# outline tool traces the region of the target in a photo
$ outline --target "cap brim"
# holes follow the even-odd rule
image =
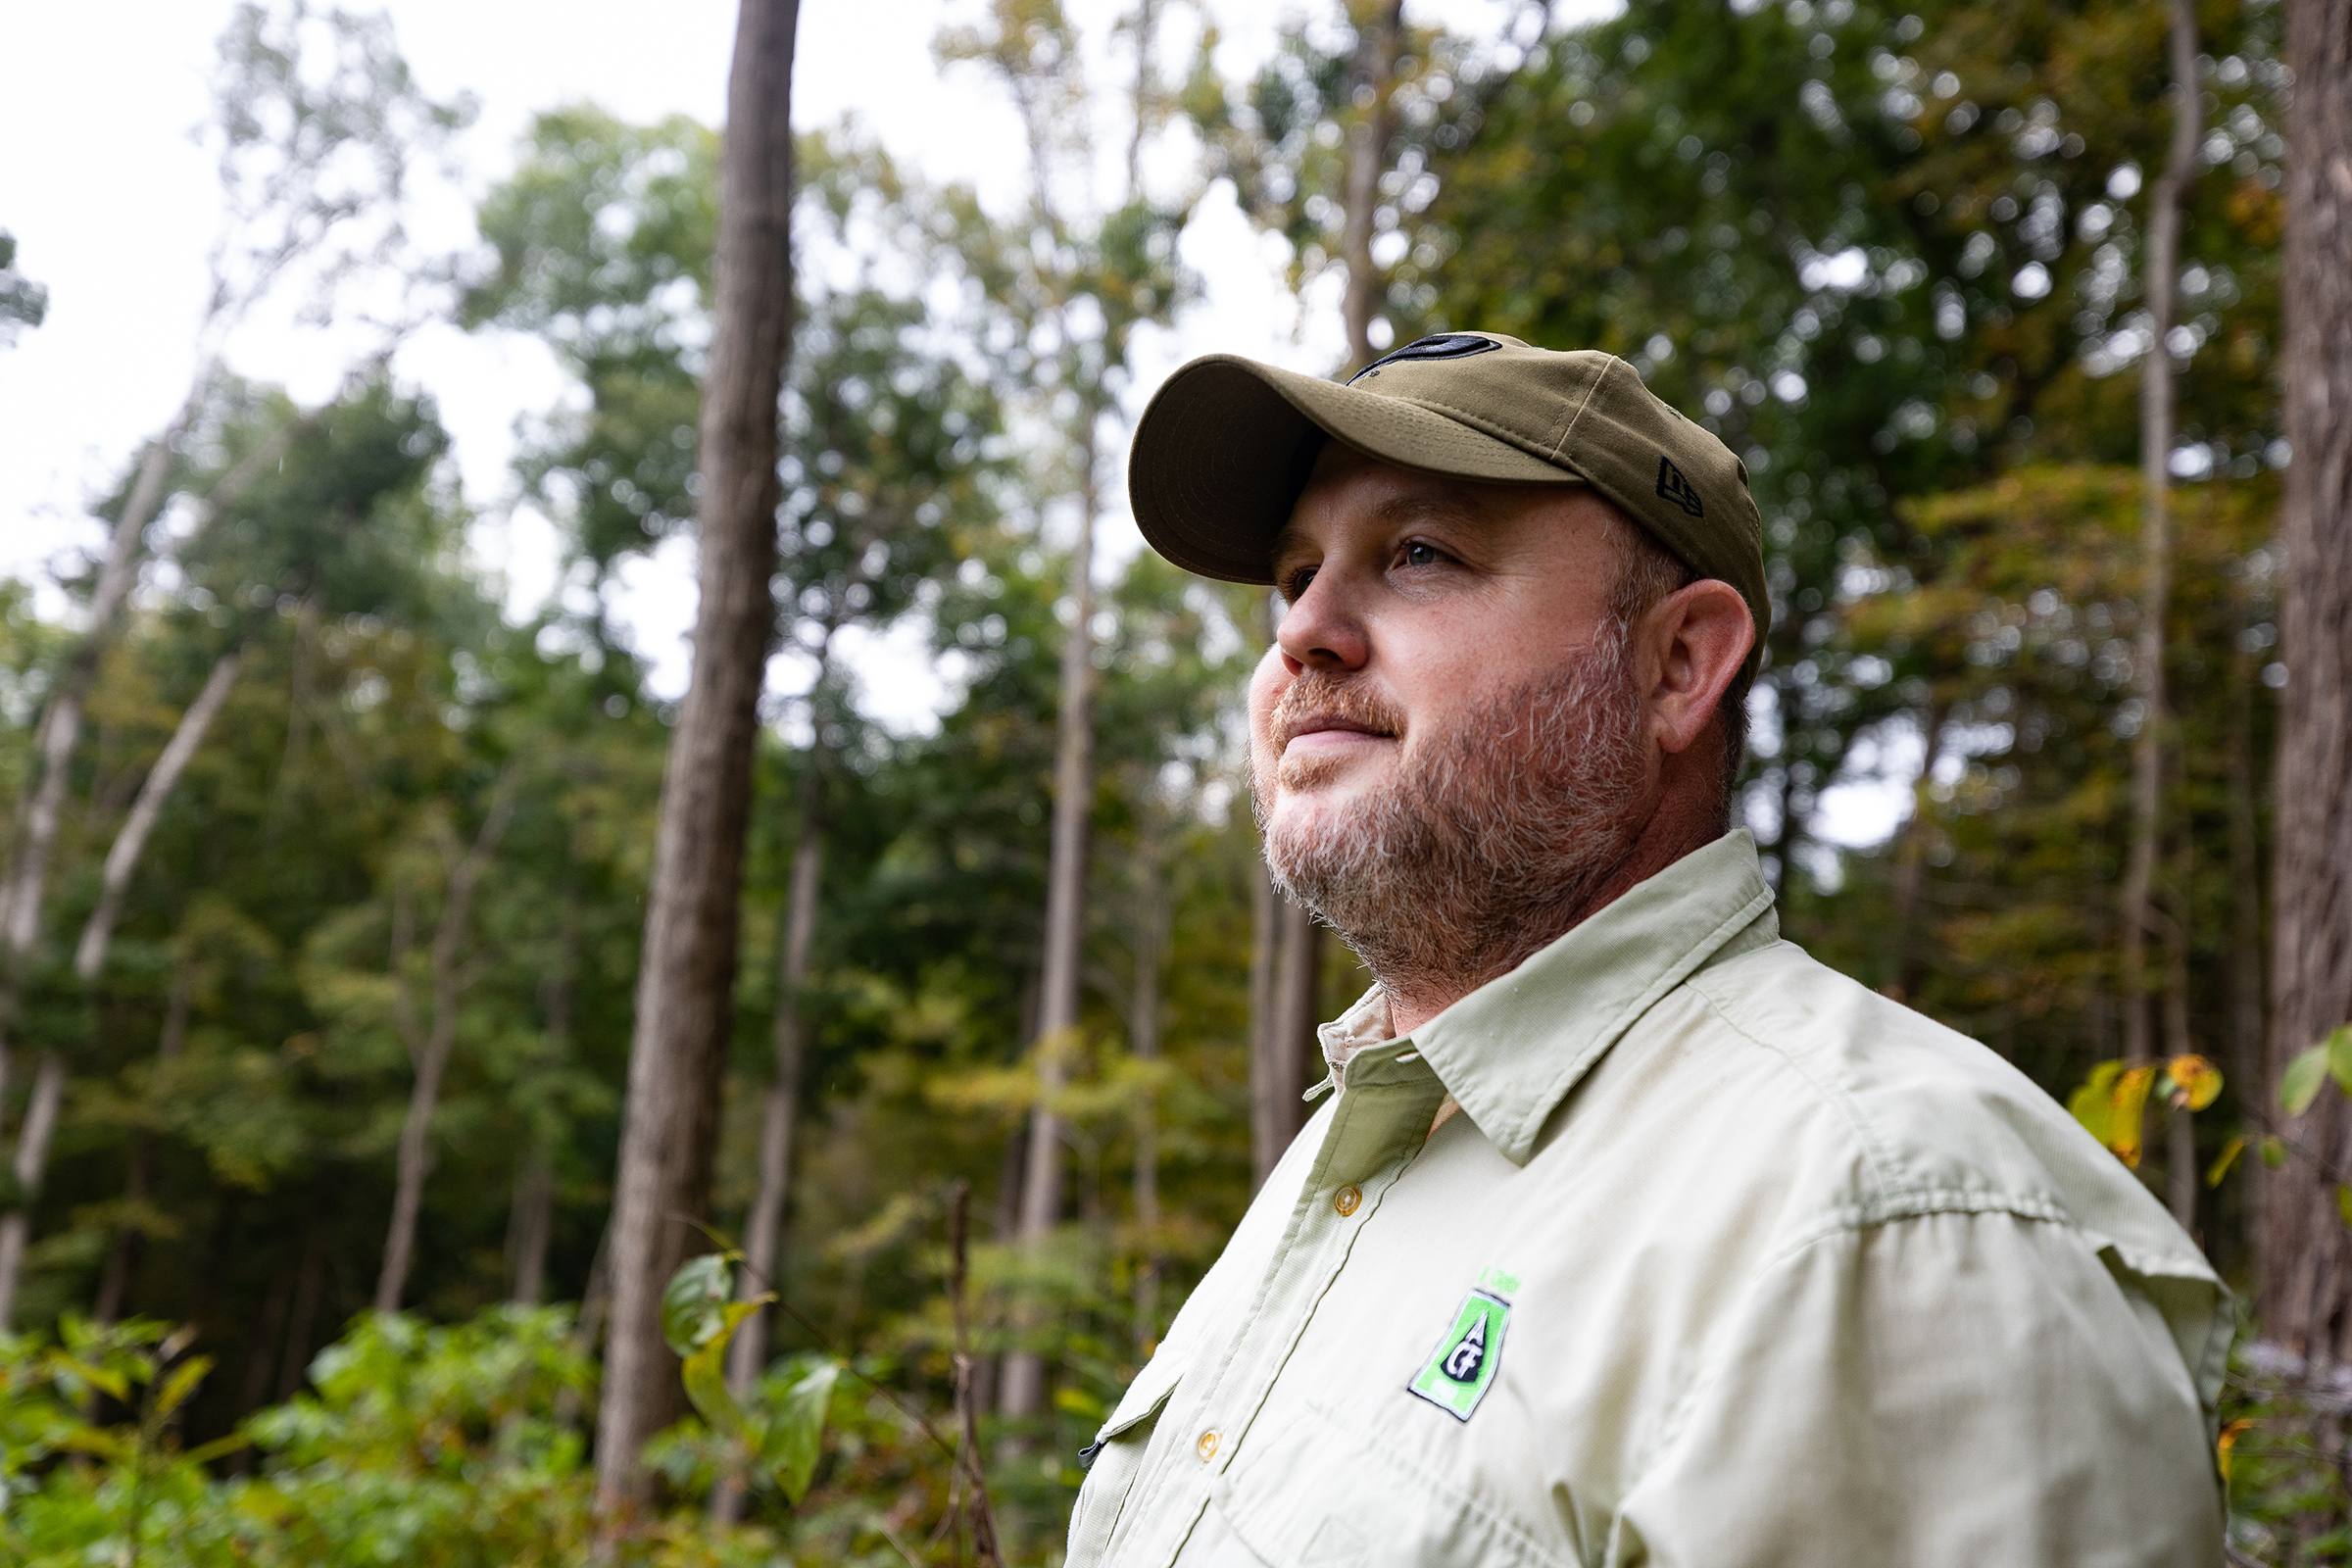
[[[1579,474],[1509,441],[1421,405],[1223,354],[1188,363],[1158,390],[1139,422],[1131,453],[1128,487],[1137,522],[1148,542],[1171,563],[1206,577],[1245,583],[1270,583],[1271,545],[1288,520],[1312,466],[1308,439],[1319,432],[1366,455],[1406,468],[1483,482],[1581,484]]]

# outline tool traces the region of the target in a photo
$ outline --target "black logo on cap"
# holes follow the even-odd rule
[[[1384,366],[1402,361],[1422,361],[1458,359],[1499,349],[1501,345],[1493,339],[1470,333],[1446,333],[1423,337],[1394,351],[1367,367],[1349,381],[1349,385],[1372,374]]]
[[[1703,507],[1700,497],[1680,469],[1668,459],[1661,456],[1655,494],[1678,505],[1690,516],[1703,516]]]

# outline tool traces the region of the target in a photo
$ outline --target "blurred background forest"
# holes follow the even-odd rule
[[[0,1559],[32,1562],[946,1562],[988,1550],[971,1477],[982,1470],[1004,1560],[1054,1561],[1083,1447],[1298,1127],[1312,1032],[1365,978],[1265,884],[1242,782],[1241,690],[1279,606],[1095,541],[1122,521],[1124,435],[1175,322],[1200,319],[1186,228],[1213,201],[1257,229],[1323,371],[1449,327],[1611,350],[1743,455],[1765,519],[1775,610],[1741,799],[1794,941],[2000,1052],[2126,1151],[2244,1296],[2258,1294],[2260,1187],[2309,1163],[2331,1214],[2341,1180],[2281,1109],[2270,990],[2279,708],[2288,9],[2273,0],[1632,2],[1597,17],[1505,8],[1484,31],[1382,0],[1309,0],[1248,74],[1222,71],[1209,11],[1003,0],[942,11],[936,70],[1003,96],[1025,132],[1014,205],[893,161],[888,122],[796,132],[771,600],[755,593],[739,902],[725,821],[662,823],[695,710],[614,610],[620,584],[707,513],[722,130],[680,116],[640,123],[584,101],[541,113],[456,249],[419,241],[404,203],[471,117],[408,73],[391,15],[248,7],[221,37],[207,139],[223,196],[185,403],[88,503],[93,544],[0,585]],[[2233,1549],[2247,1562],[2343,1561],[2345,1390],[2323,1334],[2249,1330],[2232,1377]],[[396,370],[403,342],[449,326],[540,339],[570,385],[519,418],[513,495],[560,525],[562,590],[522,612],[476,550],[435,398]],[[691,1005],[642,974],[658,849],[709,828],[723,906]],[[238,332],[287,302],[358,332],[333,394],[308,400],[231,369]],[[700,1145],[637,1221],[617,1222],[634,1049],[694,1102],[662,1113]],[[46,314],[35,233],[0,239],[0,377]],[[668,1338],[707,1372],[690,1408],[647,1303],[682,1258],[731,1247],[751,1265],[672,1299]],[[924,667],[936,719],[890,723],[888,643]],[[2182,16],[2196,82],[2184,159],[2173,88]],[[646,996],[710,1038],[666,1044]]]

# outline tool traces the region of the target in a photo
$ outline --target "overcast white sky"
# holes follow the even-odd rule
[[[207,74],[232,0],[153,0],[122,7],[44,6],[16,18],[0,72],[0,224],[19,237],[19,270],[50,287],[49,319],[0,355],[0,572],[42,579],[50,561],[98,537],[85,508],[179,403],[193,369],[193,336],[218,204],[211,166],[188,132],[208,116]],[[610,0],[394,0],[389,8],[402,49],[428,93],[475,95],[482,114],[466,146],[464,193],[426,193],[427,236],[452,248],[470,237],[469,200],[513,168],[513,148],[534,111],[585,99],[638,121],[681,111],[712,124],[720,119],[735,13],[733,0],[668,0],[660,7]],[[953,11],[947,0],[808,0],[802,8],[794,109],[804,127],[857,116],[898,155],[934,179],[970,179],[1000,208],[1019,200],[1026,159],[1010,109],[972,70],[937,71],[930,41]],[[571,391],[546,351],[526,336],[437,328],[404,348],[396,369],[437,396],[467,500],[482,513],[475,551],[507,575],[511,608],[526,613],[553,588],[559,542],[546,520],[515,507],[510,468],[515,420],[551,409]],[[1140,380],[1147,388],[1184,357],[1215,347],[1322,368],[1339,355],[1337,317],[1305,322],[1280,283],[1281,251],[1251,232],[1221,191],[1188,236],[1184,254],[1208,276],[1209,297],[1169,340],[1147,344]],[[683,543],[632,571],[622,612],[669,692],[682,687],[693,600],[690,552]],[[349,342],[265,316],[235,337],[229,360],[243,373],[285,384],[304,401],[326,395],[342,372]],[[876,649],[867,660],[868,704],[902,722],[919,722],[936,697],[907,637],[895,659]],[[1242,72],[1269,49],[1280,13],[1268,6],[1219,5],[1223,59]],[[1139,544],[1122,517],[1105,523],[1105,554],[1114,563]],[[1448,13],[1500,12],[1490,0],[1448,0]]]
[[[49,319],[0,353],[0,573],[44,580],[48,564],[99,537],[85,509],[180,402],[194,366],[192,337],[218,205],[211,165],[188,133],[209,115],[207,76],[233,0],[136,0],[124,5],[21,7],[0,75],[0,224],[19,238],[19,270],[50,288]],[[472,93],[482,113],[466,145],[463,189],[426,193],[427,238],[452,249],[470,238],[470,200],[512,169],[514,146],[534,111],[586,99],[636,121],[681,111],[712,124],[720,119],[735,12],[734,0],[390,0],[399,44],[428,93]],[[969,179],[1000,209],[1019,199],[1025,159],[1010,108],[970,69],[940,73],[929,48],[941,23],[971,11],[970,0],[803,0],[795,88],[796,122],[809,127],[856,115],[899,157],[935,180]],[[510,468],[516,420],[551,410],[574,391],[542,346],[525,336],[430,328],[403,350],[396,371],[437,397],[466,501],[480,513],[472,548],[507,579],[510,609],[525,614],[555,590],[560,542],[549,522],[516,504]],[[1138,403],[1168,369],[1196,353],[1224,349],[1320,370],[1342,354],[1335,299],[1296,303],[1281,283],[1281,246],[1253,233],[1219,188],[1188,231],[1181,254],[1207,281],[1205,301],[1139,353]],[[690,548],[681,541],[632,569],[619,609],[663,692],[682,690],[694,599]],[[267,318],[244,329],[229,348],[233,368],[314,401],[332,390],[349,352],[347,341]],[[898,725],[922,726],[945,694],[911,627],[891,645],[857,649],[868,710]],[[1244,74],[1269,51],[1280,22],[1302,7],[1207,0],[1228,75]],[[1511,10],[1505,0],[1419,0],[1411,12],[1492,36]],[[1105,519],[1102,555],[1115,564],[1141,545],[1124,514]],[[1606,13],[1615,0],[1580,0],[1564,13]],[[1107,0],[1078,0],[1077,15],[1102,21]]]

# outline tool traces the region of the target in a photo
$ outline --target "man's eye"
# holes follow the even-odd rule
[[[1405,545],[1403,552],[1403,564],[1409,566],[1425,566],[1437,564],[1444,559],[1442,552],[1426,542],[1414,541]]]
[[[1280,592],[1287,603],[1296,604],[1303,595],[1311,583],[1316,573],[1316,567],[1303,567],[1292,572],[1283,578]]]

